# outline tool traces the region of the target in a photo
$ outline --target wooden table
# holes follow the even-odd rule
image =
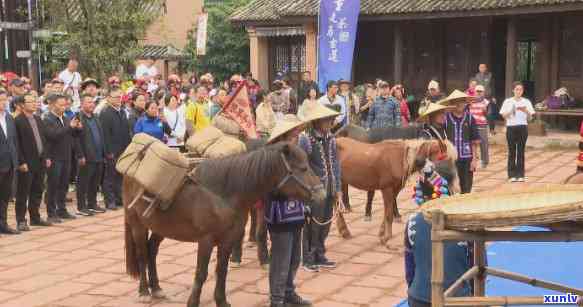
[[[510,231],[470,231],[448,230],[444,213],[437,210],[432,216],[432,277],[431,281],[432,293],[432,306],[482,306],[531,305],[544,305],[544,297],[505,296],[485,297],[485,283],[487,274],[502,278],[532,285],[536,287],[559,291],[565,294],[569,293],[583,295],[583,290],[514,273],[486,267],[486,249],[485,242],[490,241],[543,242],[562,242],[583,241],[583,234],[582,230],[554,231],[522,232]],[[444,241],[474,241],[474,266],[453,283],[449,289],[444,289],[443,281],[444,277]],[[474,279],[474,297],[451,297],[455,292],[462,287],[463,282]]]

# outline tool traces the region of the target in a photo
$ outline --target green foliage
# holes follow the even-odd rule
[[[188,56],[189,60],[184,63],[182,68],[186,70],[195,71],[199,73],[211,72],[219,80],[227,79],[231,75],[235,73],[241,73],[249,71],[249,42],[247,34],[244,28],[232,24],[229,19],[230,15],[237,9],[247,4],[251,0],[230,0],[213,4],[206,8],[208,15],[206,56],[196,56],[196,29],[191,30],[189,41],[184,51]]]
[[[51,30],[67,33],[58,39],[58,44],[69,51],[69,55],[78,59],[80,63],[80,71],[86,76],[90,76],[103,80],[109,75],[122,72],[132,66],[137,56],[143,52],[139,40],[145,37],[147,28],[162,12],[162,0],[44,0],[44,6],[51,21],[49,25]]]

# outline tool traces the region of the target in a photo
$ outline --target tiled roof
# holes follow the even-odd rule
[[[583,4],[583,0],[361,0],[361,15],[381,15],[404,14],[414,14],[473,11],[501,9],[510,9],[526,7],[545,6],[576,4]],[[230,18],[234,21],[276,21],[282,18],[300,16],[316,16],[318,11],[319,0],[295,0],[283,2],[279,0],[254,0],[246,6],[234,13]]]
[[[144,45],[143,52],[138,57],[143,58],[151,57],[155,59],[169,59],[167,60],[176,59],[180,59],[186,56],[179,50],[171,46],[148,45]],[[52,56],[55,58],[65,59],[69,57],[69,50],[62,46],[56,45],[52,51]]]

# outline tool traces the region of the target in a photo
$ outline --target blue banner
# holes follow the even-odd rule
[[[320,89],[325,92],[327,82],[331,80],[336,81],[340,79],[351,80],[352,74],[352,66],[358,19],[360,8],[360,0],[320,0],[318,44],[318,81]]]

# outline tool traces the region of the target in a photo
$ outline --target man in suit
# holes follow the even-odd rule
[[[130,143],[131,139],[129,124],[127,116],[121,102],[122,92],[119,88],[114,88],[109,93],[107,98],[108,104],[100,113],[100,121],[104,136],[105,152],[106,161],[105,162],[105,174],[103,188],[107,209],[115,210],[123,206],[121,197],[122,175],[115,170],[115,165],[119,157]]]
[[[33,95],[28,93],[23,96],[17,96],[14,101],[16,105],[20,107],[22,113],[15,118],[15,123],[19,147],[19,154],[18,181],[15,208],[16,213],[17,227],[18,231],[29,231],[26,218],[27,206],[30,218],[30,225],[37,226],[50,226],[50,224],[40,218],[39,208],[42,200],[42,196],[44,189],[45,168],[50,165],[50,160],[45,158],[45,151],[46,145],[44,124],[38,115],[35,115],[38,109],[38,105]]]
[[[82,133],[78,139],[76,153],[76,157],[79,167],[77,185],[77,206],[79,215],[92,215],[95,213],[103,213],[106,211],[97,205],[97,194],[98,186],[101,181],[105,156],[104,137],[101,125],[94,114],[95,104],[93,96],[88,93],[83,93],[81,99],[81,109],[79,116],[83,128]]]
[[[0,88],[0,233],[9,234],[16,234],[20,233],[7,225],[7,211],[8,203],[12,190],[13,177],[18,164],[18,159],[17,155],[18,149],[16,133],[16,129],[12,117],[9,113],[8,98],[8,93]]]
[[[70,120],[65,117],[64,114],[67,104],[67,97],[61,94],[53,94],[48,97],[51,111],[47,115],[44,121],[46,129],[47,149],[47,156],[51,161],[51,166],[48,171],[47,208],[47,212],[49,217],[48,221],[52,223],[60,223],[62,219],[74,219],[75,217],[68,212],[66,208],[66,195],[68,191],[70,168],[72,159],[71,155],[74,143],[74,139],[79,133],[82,126],[77,116]]]

